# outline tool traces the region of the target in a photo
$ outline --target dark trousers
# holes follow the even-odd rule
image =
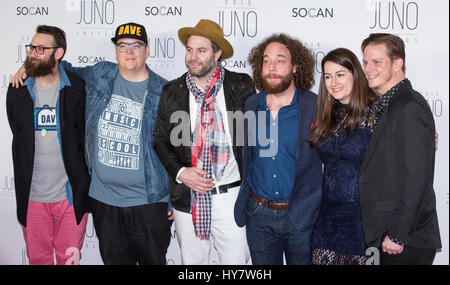
[[[247,208],[247,222],[246,226],[247,238],[253,265],[283,265],[283,252],[288,265],[305,265],[310,264],[311,248],[311,239],[312,231],[302,232],[294,228],[287,215],[288,210],[274,210],[263,204],[260,204],[254,197],[249,197]]]
[[[380,247],[380,265],[432,265],[436,253],[436,249],[425,249],[407,246],[404,246],[402,253],[397,255],[390,255],[382,251]]]
[[[91,198],[91,205],[94,227],[99,240],[99,247],[101,256],[105,265],[162,265],[166,264],[166,255],[170,240],[170,230],[172,221],[168,221],[167,211],[168,203],[156,203],[132,207],[117,207],[108,205]]]

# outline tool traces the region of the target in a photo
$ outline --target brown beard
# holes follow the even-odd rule
[[[51,57],[47,60],[39,60],[35,59],[35,60],[31,59],[29,55],[27,57],[24,63],[25,73],[26,71],[27,76],[32,77],[36,77],[45,76],[51,74],[56,64],[55,54],[55,50],[50,56]]]
[[[262,83],[265,91],[269,94],[273,94],[280,93],[288,89],[292,82],[293,78],[293,74],[289,73],[288,75],[283,77],[281,76],[274,76],[283,80],[280,83],[275,85],[271,85],[267,80],[267,78],[271,77],[275,77],[272,75],[267,75],[263,77],[262,78]]]

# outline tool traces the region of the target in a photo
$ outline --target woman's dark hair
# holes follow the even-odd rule
[[[311,147],[315,147],[320,139],[328,139],[335,128],[338,126],[342,119],[334,106],[338,102],[328,92],[325,84],[324,71],[324,66],[326,62],[332,62],[342,66],[349,70],[353,76],[353,83],[350,101],[347,108],[348,115],[348,119],[345,124],[343,131],[347,133],[351,130],[360,126],[367,117],[366,113],[366,109],[369,103],[378,99],[376,95],[369,87],[359,60],[353,52],[344,48],[339,48],[329,52],[323,59],[321,65],[322,71],[316,108],[316,112],[314,124],[312,128],[312,134],[308,140]]]

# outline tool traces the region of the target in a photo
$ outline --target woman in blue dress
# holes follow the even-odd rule
[[[362,161],[371,136],[375,113],[375,103],[378,99],[374,92],[369,88],[361,66],[355,54],[348,49],[340,48],[328,53],[322,60],[322,75],[319,90],[315,120],[312,130],[312,134],[308,141],[311,147],[314,147],[321,158],[324,166],[323,181],[323,196],[319,215],[313,231],[312,246],[312,264],[324,265],[365,264],[366,259],[365,254],[366,250],[362,228],[358,186],[358,180]]]

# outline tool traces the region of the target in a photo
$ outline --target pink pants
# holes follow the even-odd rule
[[[22,227],[30,265],[54,265],[54,256],[53,251],[55,251],[56,259],[58,265],[76,265],[80,264],[81,254],[81,250],[84,238],[88,214],[84,215],[81,223],[77,225],[74,212],[73,205],[69,205],[67,199],[60,202],[54,203],[44,203],[29,201],[27,216],[27,227]]]

